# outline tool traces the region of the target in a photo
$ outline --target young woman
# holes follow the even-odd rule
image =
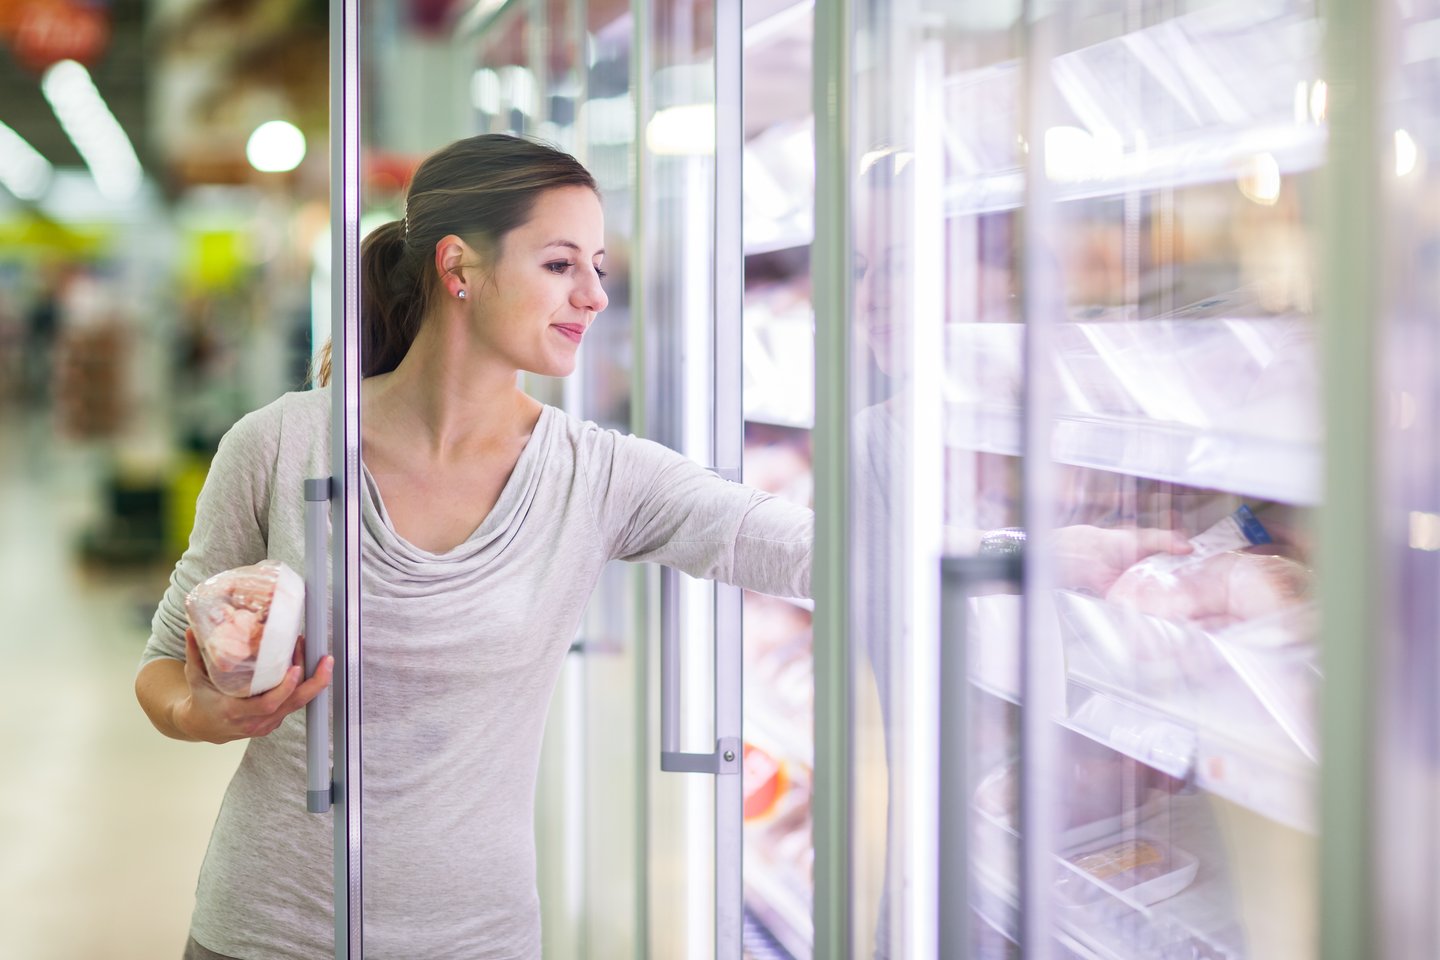
[[[517,371],[560,377],[572,372],[586,332],[605,308],[602,211],[591,175],[571,156],[512,136],[478,136],[448,146],[422,163],[408,192],[405,218],[375,230],[363,243],[363,560],[366,860],[364,899],[367,956],[416,960],[541,957],[532,809],[543,725],[554,683],[601,570],[610,560],[652,561],[773,595],[808,596],[813,532],[812,513],[714,475],[663,446],[581,422],[519,390]],[[303,556],[303,480],[329,474],[329,388],[283,396],[235,424],[220,446],[198,504],[195,528],[154,619],[136,685],[139,701],[159,731],[178,740],[250,742],[222,805],[199,880],[187,957],[315,960],[333,952],[331,821],[305,812],[304,705],[329,683],[334,662],[327,657],[308,681],[295,666],[278,688],[247,700],[223,696],[209,680],[186,621],[184,597],[197,583],[220,571],[273,557],[299,569]]]

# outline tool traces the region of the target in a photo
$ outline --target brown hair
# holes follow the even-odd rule
[[[408,351],[419,330],[429,304],[440,284],[433,257],[437,242],[446,235],[459,235],[475,248],[489,252],[498,251],[505,235],[527,222],[537,199],[545,190],[568,186],[583,186],[599,192],[594,178],[574,157],[544,144],[504,134],[486,134],[459,140],[429,156],[416,171],[407,192],[404,218],[374,229],[361,244],[361,375],[367,377],[395,369]],[[322,387],[331,380],[331,342],[324,344],[313,380]]]

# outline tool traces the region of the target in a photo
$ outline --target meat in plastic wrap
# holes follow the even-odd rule
[[[1107,600],[1173,622],[1193,622],[1208,630],[1222,629],[1233,624],[1279,612],[1307,600],[1313,576],[1305,566],[1276,552],[1267,531],[1245,506],[1190,541],[1194,550],[1188,555],[1154,555],[1128,569],[1107,592]]]
[[[221,692],[231,696],[244,697],[262,693],[278,685],[289,668],[302,627],[304,603],[304,583],[301,577],[282,562],[269,560],[225,571],[198,584],[185,599],[186,611],[211,680]]]

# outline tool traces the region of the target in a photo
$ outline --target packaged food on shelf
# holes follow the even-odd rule
[[[198,584],[185,599],[187,614],[211,682],[224,694],[243,698],[268,691],[280,683],[291,664],[302,627],[305,586],[301,577],[281,561],[269,560],[221,572]]]
[[[1248,507],[1242,505],[1232,514],[1190,540],[1190,554],[1153,554],[1123,573],[1106,594],[1107,600],[1171,622],[1194,622],[1208,630],[1218,630],[1239,622],[1272,614],[1307,601],[1314,576],[1302,563],[1278,554],[1268,532]]]
[[[761,819],[773,813],[789,786],[789,776],[784,762],[766,751],[747,742],[743,746],[743,818],[748,821]]]
[[[1190,885],[1198,872],[1199,862],[1195,856],[1155,836],[1123,833],[1067,852],[1063,859],[1069,868],[1056,883],[1057,900],[1067,907],[1082,907],[1104,902],[1106,898],[1118,896],[1124,902],[1147,906],[1174,896]]]

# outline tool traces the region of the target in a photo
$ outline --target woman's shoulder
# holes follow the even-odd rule
[[[248,448],[274,449],[289,445],[308,446],[316,440],[328,437],[329,417],[329,387],[316,389],[288,392],[241,417],[231,428],[227,435],[228,443],[241,445]]]
[[[636,436],[631,432],[578,417],[557,407],[547,405],[547,409],[558,422],[560,430],[567,439],[567,445],[572,449],[577,462],[590,463],[598,459],[607,463],[618,455],[626,458],[638,456],[642,458],[652,454],[652,448],[658,452],[666,449],[653,442]]]

